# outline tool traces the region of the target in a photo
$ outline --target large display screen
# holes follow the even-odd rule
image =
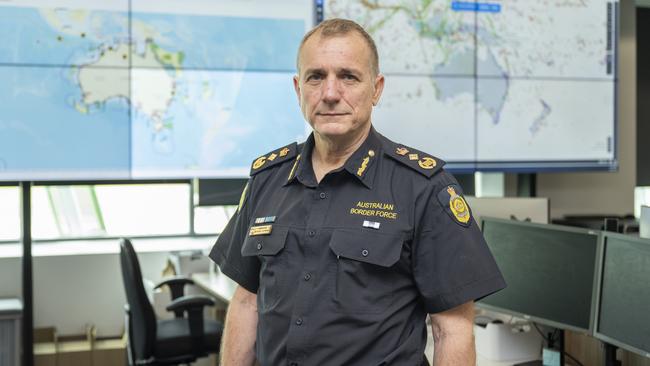
[[[650,239],[642,239],[616,234],[606,234],[605,240],[599,303],[598,321],[595,333],[596,337],[605,341],[646,356],[650,356],[650,318],[648,314],[650,303],[650,287],[647,282],[650,277]]]
[[[616,68],[618,1],[589,0],[571,1],[492,0],[484,1],[431,0],[425,1],[387,0],[322,0],[324,18],[351,18],[363,25],[377,42],[381,70],[386,76],[384,95],[373,117],[376,128],[393,139],[433,154],[447,161],[452,170],[498,170],[531,171],[574,169],[616,169]]]
[[[306,129],[292,84],[297,49],[303,34],[315,24],[313,3],[302,0],[219,0],[111,0],[8,0],[0,2],[0,81],[0,181],[210,177],[246,177],[252,160],[258,155],[306,137]]]
[[[477,305],[493,310],[508,313],[559,328],[591,332],[597,279],[597,258],[600,238],[599,233],[590,230],[553,225],[537,224],[490,218],[484,218],[482,225],[483,233],[489,247],[508,285],[506,289],[480,300]]]

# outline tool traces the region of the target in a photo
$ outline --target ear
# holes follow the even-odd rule
[[[376,76],[374,85],[375,89],[373,94],[372,103],[373,101],[373,106],[376,106],[379,101],[384,88],[385,78],[383,74],[380,73]]]
[[[294,90],[295,90],[299,105],[300,105],[301,101],[300,88],[299,80],[299,76],[298,75],[294,75],[293,78]]]

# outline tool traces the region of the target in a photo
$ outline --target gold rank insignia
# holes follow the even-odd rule
[[[471,217],[470,212],[466,203],[463,197],[457,194],[455,190],[452,186],[447,187],[447,191],[450,197],[449,200],[449,205],[452,212],[454,216],[457,221],[463,224],[467,224]]]
[[[365,157],[362,162],[361,166],[358,169],[357,174],[358,176],[362,176],[367,167],[368,164],[370,159],[369,157]]]
[[[278,155],[274,153],[273,153],[267,158],[270,161],[276,160],[275,159]]]
[[[418,154],[412,153],[413,154],[409,154],[409,160],[417,160],[419,159]]]
[[[249,236],[254,236],[267,235],[271,234],[272,230],[272,225],[264,225],[260,226],[254,226],[250,228],[249,232]]]
[[[425,157],[418,161],[418,164],[421,168],[426,169],[432,169],[437,165],[436,160],[430,157]]]
[[[282,157],[286,156],[290,151],[290,149],[286,147],[284,148],[279,152],[279,156]]]
[[[247,183],[244,188],[240,197],[239,203],[237,211],[241,211],[241,209],[244,203],[246,196],[248,188],[248,183]]]
[[[253,169],[258,169],[262,167],[266,162],[266,157],[264,156],[260,157],[253,163]]]
[[[396,152],[397,154],[402,156],[406,155],[409,151],[409,150],[403,147],[398,147],[396,150]]]

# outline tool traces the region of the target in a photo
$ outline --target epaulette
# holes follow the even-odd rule
[[[395,160],[407,166],[429,178],[439,172],[446,163],[442,160],[420,151],[403,145],[394,143],[391,140],[390,144],[386,144],[385,153]]]
[[[290,160],[297,155],[297,143],[295,142],[293,143],[272,151],[255,159],[252,164],[250,174],[252,176],[268,168],[282,163]]]

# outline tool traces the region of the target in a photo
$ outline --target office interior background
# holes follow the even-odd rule
[[[127,91],[138,111],[132,111],[125,100],[104,104],[87,93],[65,103],[80,116],[104,114],[101,123],[117,118],[125,125],[140,123],[144,128],[118,132],[133,139],[141,137],[164,157],[157,166],[155,156],[124,144],[85,146],[92,151],[115,151],[115,156],[127,162],[106,162],[94,170],[92,154],[77,166],[29,165],[58,155],[63,146],[51,146],[52,151],[38,153],[16,142],[16,114],[35,115],[36,108],[48,111],[46,104],[27,111],[17,103],[0,100],[0,299],[25,299],[24,227],[28,224],[31,240],[32,326],[42,331],[53,328],[62,342],[80,340],[92,326],[95,339],[119,339],[123,336],[125,296],[120,269],[118,239],[124,237],[132,238],[144,276],[151,285],[163,280],[171,260],[193,251],[208,251],[232,214],[246,175],[245,167],[256,157],[307,134],[291,86],[295,52],[303,32],[324,16],[354,16],[360,1],[281,1],[273,5],[251,0],[250,4],[223,1],[230,6],[224,17],[276,18],[285,22],[279,25],[269,20],[264,29],[277,31],[276,37],[264,37],[248,44],[244,24],[229,24],[242,32],[219,51],[206,51],[211,36],[225,42],[212,34],[196,34],[198,48],[183,54],[156,44],[148,38],[150,29],[139,29],[144,54],[126,47],[127,58],[84,70],[88,72],[104,68],[119,91]],[[512,135],[522,143],[500,152],[505,158],[520,150],[525,160],[497,159],[490,149],[504,132],[474,130],[476,123],[492,123],[493,113],[456,116],[466,107],[480,109],[480,98],[498,85],[499,77],[472,56],[469,67],[464,59],[435,75],[443,86],[431,92],[420,78],[400,73],[399,56],[386,54],[387,89],[378,114],[378,131],[408,144],[409,136],[441,136],[412,141],[427,151],[447,161],[470,197],[485,198],[539,197],[548,199],[548,218],[561,222],[572,216],[618,217],[622,227],[638,225],[643,206],[650,206],[650,108],[645,101],[650,94],[650,73],[643,67],[650,59],[650,1],[609,1],[613,14],[603,13],[601,32],[611,31],[611,72],[602,77],[590,98],[575,99],[571,92],[585,87],[555,87],[545,96],[557,102],[566,117],[581,120],[583,131],[569,129],[563,137],[559,128],[546,138],[559,141],[528,153],[523,135]],[[226,156],[215,162],[198,153],[191,164],[183,160],[184,147],[169,145],[173,122],[156,115],[158,93],[139,102],[153,104],[152,110],[137,104],[138,81],[154,83],[152,88],[161,93],[170,85],[158,72],[184,77],[189,87],[172,90],[190,101],[203,98],[203,103],[187,103],[194,108],[208,108],[181,117],[201,119],[200,113],[230,113],[231,130],[210,142],[209,151]],[[469,87],[476,99],[460,100],[454,109],[437,109],[447,118],[458,118],[458,126],[440,130],[440,125],[412,124],[400,131],[389,123],[404,114],[414,120],[429,115],[427,102],[411,102],[408,85],[421,85],[425,93],[451,93]],[[59,68],[62,75],[69,69],[78,71],[80,88],[95,86],[82,76],[84,62],[63,58],[48,65],[28,59],[19,67],[9,46],[0,46],[0,74],[6,82],[24,73],[52,82],[44,71]],[[585,365],[603,365],[605,354],[601,341],[580,332],[566,331],[565,350]],[[0,6],[0,29],[11,36],[14,49],[40,47],[10,25],[6,30],[1,24],[20,24],[16,14],[44,7],[37,1],[10,1]],[[455,16],[467,17],[496,16],[518,2],[494,1],[480,2],[432,1],[444,5]],[[156,7],[132,0],[103,11],[127,12],[131,29],[127,39],[136,38],[133,23],[149,21],[160,26],[166,20],[163,15],[140,16],[132,14],[154,12]],[[600,155],[580,152],[565,158],[590,135],[602,130],[611,135],[610,147]],[[238,111],[236,97],[217,90],[223,85],[236,86],[249,105],[277,112],[274,120],[266,121],[254,111]],[[236,47],[258,47],[267,46],[255,57],[284,54],[258,63],[225,56]],[[616,355],[623,365],[650,365],[649,355],[622,349]],[[39,13],[52,24],[65,7],[88,9],[87,3],[61,0],[60,8],[47,6],[53,13]],[[173,1],[160,2],[168,11],[186,15],[206,5],[206,1],[189,2],[186,9]],[[552,1],[559,8],[588,8],[601,1]],[[192,32],[180,27],[168,32],[178,35],[181,42],[191,42]],[[156,54],[162,70],[153,70],[144,55]],[[0,88],[0,95],[21,94],[14,84]],[[12,170],[9,157],[26,161],[25,168]],[[52,42],[66,43],[68,33],[64,26]],[[436,143],[443,145],[450,133],[455,144],[437,152]],[[537,106],[526,118],[533,120],[546,110]],[[381,50],[383,42],[390,42],[386,34],[375,34]],[[40,120],[31,128],[38,128],[58,121]],[[239,131],[236,123],[258,122]],[[205,22],[207,32],[224,31]],[[192,127],[205,134],[216,133],[204,127]],[[576,28],[590,22],[576,19]],[[247,128],[264,132],[246,135]],[[90,138],[86,131],[73,139]],[[210,57],[226,57],[224,61],[213,61]],[[396,35],[405,29],[388,29]],[[539,157],[545,155],[555,157],[549,161]],[[457,42],[475,42],[461,37]],[[556,77],[544,74],[538,80]],[[21,344],[22,336],[10,344]],[[29,206],[24,206],[27,189]],[[125,51],[117,46],[109,51]],[[176,126],[178,133],[189,133]],[[391,80],[398,88],[390,89]]]

